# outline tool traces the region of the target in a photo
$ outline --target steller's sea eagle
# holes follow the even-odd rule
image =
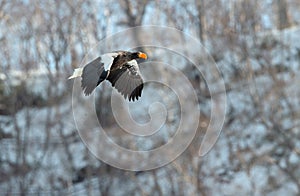
[[[100,56],[84,66],[85,67],[75,69],[72,76],[71,75],[68,79],[76,78],[81,76],[81,86],[86,96],[91,94],[94,89],[104,80],[107,80],[111,82],[112,86],[116,88],[124,97],[129,99],[129,101],[134,101],[141,97],[143,86],[143,80],[140,73],[138,64],[135,59],[147,59],[147,54],[141,52],[116,51],[111,53],[107,53]]]

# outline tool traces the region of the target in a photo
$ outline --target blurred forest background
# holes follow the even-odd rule
[[[110,195],[300,195],[300,189],[300,4],[299,0],[176,0],[164,1],[156,0],[144,1],[116,0],[112,1],[96,0],[62,0],[58,1],[10,0],[0,0],[0,139],[0,195],[33,194],[63,195],[67,194]],[[195,138],[186,151],[173,162],[166,166],[151,171],[139,172],[122,171],[96,159],[88,150],[80,138],[73,121],[71,101],[73,82],[65,80],[74,68],[79,66],[82,60],[92,47],[105,37],[122,30],[141,25],[161,25],[174,27],[200,40],[207,49],[219,67],[225,82],[227,97],[227,110],[226,119],[220,137],[210,152],[203,157],[197,156],[201,139],[210,120],[210,110],[201,109],[200,125]],[[195,86],[198,92],[199,104],[205,105],[211,99],[205,85],[198,85],[203,79],[188,63],[180,67]],[[114,122],[104,109],[99,114],[106,127],[114,127]],[[109,96],[104,94],[97,97],[96,102],[102,106],[108,105]],[[176,64],[175,60],[170,60],[170,64]],[[143,70],[143,74],[147,76],[147,70]],[[168,121],[171,125],[175,121]]]

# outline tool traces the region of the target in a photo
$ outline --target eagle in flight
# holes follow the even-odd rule
[[[123,95],[126,100],[127,97],[129,101],[134,101],[141,97],[143,86],[143,80],[140,73],[138,64],[136,59],[147,59],[147,54],[141,52],[116,51],[111,53],[107,53],[100,56],[84,66],[85,67],[75,69],[72,75],[67,79],[70,79],[78,77],[82,78],[81,82],[81,86],[85,95],[87,96],[91,94],[93,91],[102,81],[107,80],[117,89],[119,93]]]

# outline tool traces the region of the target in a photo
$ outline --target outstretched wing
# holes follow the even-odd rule
[[[120,68],[110,72],[110,73],[107,79],[108,80],[112,83],[112,86],[116,88],[125,98],[125,100],[128,96],[129,101],[133,101],[138,100],[142,93],[143,85],[143,80],[140,74],[139,68],[137,63],[136,60],[133,60],[128,62]]]
[[[102,62],[101,61],[101,57],[99,57],[94,60],[86,65],[83,69],[82,75],[81,86],[86,96],[91,94],[93,90],[97,87],[98,83],[98,81],[102,72],[104,71],[104,67]]]
[[[83,69],[82,74],[82,80],[81,85],[85,95],[90,95],[94,89],[98,86],[100,82],[104,80],[106,77],[107,72],[106,71],[110,69],[110,68],[113,63],[114,59],[118,54],[116,53],[107,53],[102,55],[86,65]]]

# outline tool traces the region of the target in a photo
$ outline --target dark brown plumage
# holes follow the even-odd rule
[[[81,85],[85,95],[90,95],[93,91],[103,80],[107,80],[111,82],[112,86],[116,88],[122,95],[130,101],[134,101],[141,97],[143,86],[143,82],[136,59],[140,58],[147,59],[147,54],[140,52],[116,51],[111,53],[104,54],[89,63],[82,68],[75,69],[73,75],[69,77],[69,79],[81,76],[82,78]]]

